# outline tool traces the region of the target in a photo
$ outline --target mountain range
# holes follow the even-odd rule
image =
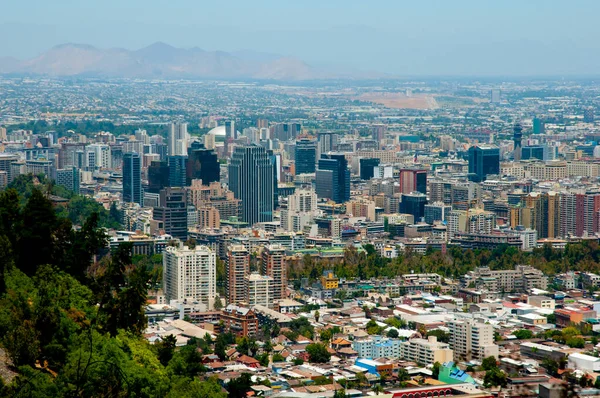
[[[64,77],[94,77],[160,79],[228,79],[305,80],[347,77],[358,77],[345,74],[336,74],[312,67],[297,58],[249,51],[230,52],[216,51],[207,51],[196,47],[187,49],[177,48],[162,42],[158,42],[141,49],[132,51],[120,48],[102,49],[90,45],[69,43],[56,46],[36,57],[26,60],[20,60],[8,57],[0,57],[0,74]]]

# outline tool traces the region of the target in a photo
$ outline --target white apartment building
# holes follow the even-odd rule
[[[249,275],[245,276],[246,303],[251,307],[255,305],[259,305],[270,308],[273,308],[273,278],[256,273],[252,273]]]
[[[454,356],[455,360],[468,360],[475,359],[479,360],[491,356],[498,357],[498,346],[494,344],[494,331],[492,325],[470,319],[456,320],[450,321],[447,325],[450,330],[450,347],[454,352]]]
[[[416,338],[406,341],[401,344],[401,357],[406,360],[413,361],[423,365],[432,364],[436,362],[443,363],[448,362],[453,360],[453,352],[447,343],[438,342],[436,336],[429,336],[428,339]]]
[[[208,246],[197,246],[192,249],[180,243],[178,247],[168,247],[164,250],[163,257],[163,287],[165,296],[168,302],[171,300],[179,300],[190,299],[201,302],[207,305],[209,309],[213,308],[216,291],[216,254]]]

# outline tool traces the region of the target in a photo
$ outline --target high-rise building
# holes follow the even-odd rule
[[[213,308],[216,292],[216,253],[206,246],[198,246],[191,248],[180,243],[177,247],[169,246],[164,249],[163,258],[163,290],[168,303],[171,300],[179,300],[190,299],[201,302],[206,305],[209,311]]]
[[[468,151],[468,156],[469,178],[476,182],[484,181],[488,175],[496,175],[500,173],[500,155],[499,148],[491,145],[477,145],[475,146],[471,146]]]
[[[361,180],[369,180],[374,177],[375,169],[380,165],[380,159],[376,158],[361,158],[359,161],[359,165],[360,169],[359,172]]]
[[[437,203],[427,204],[424,207],[424,218],[426,223],[430,224],[434,224],[435,221],[447,222],[449,213],[452,209],[452,207],[441,202],[435,202]]]
[[[186,169],[186,184],[188,187],[193,179],[201,179],[203,184],[208,185],[212,182],[216,181],[220,181],[220,164],[216,154],[210,150],[202,148],[196,148],[193,143],[192,146],[188,151],[188,155]]]
[[[424,216],[424,207],[427,202],[427,198],[425,194],[418,192],[414,192],[410,193],[401,195],[400,212],[406,214],[410,214],[414,216],[415,223],[419,222]]]
[[[242,208],[241,215],[242,220],[250,225],[259,222],[272,222],[274,203],[274,169],[270,157],[264,147],[253,145],[249,146],[240,146],[236,147],[231,159],[228,169],[229,171],[229,186],[236,198],[241,200],[241,204]]]
[[[371,129],[371,134],[372,138],[378,142],[378,143],[385,138],[385,137],[387,130],[387,126],[384,124],[376,124],[372,126],[371,125],[370,131]]]
[[[225,124],[225,131],[224,148],[225,156],[228,156],[230,152],[230,146],[231,142],[237,138],[237,132],[235,126],[235,121],[231,120],[232,121],[226,121]]]
[[[188,227],[187,222],[188,218],[186,189],[182,188],[175,188],[169,187],[160,191],[158,207],[153,208],[153,220],[159,222],[165,232],[175,238],[185,241],[187,238],[187,233]]]
[[[317,158],[320,159],[322,155],[337,150],[338,140],[338,135],[332,132],[321,132],[317,134],[318,143],[317,141]]]
[[[80,192],[80,175],[79,170],[75,167],[71,167],[66,169],[58,169],[56,179],[56,185],[61,186],[77,194],[81,193]]]
[[[316,167],[316,142],[312,140],[306,139],[303,139],[296,141],[295,152],[295,170],[296,174],[315,173]]]
[[[188,140],[187,123],[171,123],[168,134],[168,155],[170,156],[181,155],[185,156],[187,152],[187,144]]]
[[[323,154],[319,160],[318,167],[316,174],[316,193],[319,198],[326,198],[332,200],[337,203],[342,203],[350,199],[350,172],[348,168],[347,160],[343,154]]]
[[[523,134],[522,131],[523,129],[520,123],[516,122],[513,128],[513,132],[514,154],[514,160],[516,161],[520,161],[522,156],[522,138]]]
[[[545,134],[545,121],[539,118],[534,118],[533,121],[533,134]]]
[[[14,178],[12,171],[11,164],[19,161],[20,159],[18,155],[12,154],[0,153],[0,171],[5,171],[7,174],[8,183],[12,182]]]
[[[544,146],[540,145],[535,145],[537,146],[526,146],[522,147],[521,152],[521,160],[528,160],[533,159],[544,160],[544,155],[545,151]]]
[[[148,170],[148,192],[156,194],[159,194],[162,189],[169,186],[169,177],[170,179],[169,167],[167,161],[152,161]]]
[[[447,323],[450,330],[450,347],[454,352],[454,360],[469,360],[473,359],[482,360],[490,356],[498,358],[498,347],[494,342],[494,329],[491,324],[469,319],[463,320],[453,320]]]
[[[273,299],[276,300],[284,299],[286,297],[287,279],[287,268],[285,256],[285,248],[278,244],[269,245],[264,248],[262,255],[261,270],[262,274],[272,278],[273,294]]]
[[[141,206],[143,206],[143,197],[141,181],[141,155],[133,152],[123,154],[123,201],[127,203],[137,203]]]
[[[152,144],[151,145],[151,152],[159,155],[161,161],[166,161],[168,157],[168,145],[163,143],[154,143]]]
[[[186,187],[186,170],[187,156],[178,155],[168,156],[169,176],[169,186],[174,187]]]
[[[245,285],[245,277],[250,273],[250,256],[248,251],[243,245],[233,245],[229,247],[226,260],[226,289],[229,304],[235,304],[244,302],[246,298]]]
[[[258,305],[270,308],[273,308],[274,304],[273,287],[273,279],[270,277],[265,275],[261,275],[257,273],[252,273],[244,277],[245,287],[245,296],[244,303],[251,307]]]
[[[400,192],[403,193],[419,192],[425,194],[427,193],[427,170],[421,169],[400,169]]]
[[[268,119],[260,118],[258,120],[257,118],[256,127],[259,129],[266,128],[270,127],[267,125],[269,124]]]

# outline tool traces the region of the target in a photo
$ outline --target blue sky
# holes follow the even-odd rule
[[[547,0],[442,0],[384,1],[324,0],[270,1],[134,0],[0,0],[0,54],[24,58],[34,56],[55,45],[70,42],[90,44],[100,47],[118,47],[137,49],[157,41],[163,41],[178,47],[199,47],[209,50],[232,51],[246,49],[295,56],[312,65],[323,67],[380,71],[401,75],[447,75],[478,76],[600,74],[600,25],[597,21],[600,9],[600,1],[586,0],[561,1]]]

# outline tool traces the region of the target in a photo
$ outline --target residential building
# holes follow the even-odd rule
[[[273,283],[273,278],[265,275],[261,275],[258,273],[252,273],[244,277],[245,285],[245,303],[251,307],[258,305],[270,308],[273,308],[274,304]]]
[[[473,359],[482,360],[487,357],[491,356],[498,357],[498,346],[494,344],[494,330],[492,324],[480,322],[472,319],[468,319],[462,320],[456,319],[446,323],[450,331],[450,347],[454,352],[454,356],[455,360],[469,360]]]
[[[233,245],[229,247],[226,260],[226,290],[229,304],[243,303],[246,298],[245,285],[245,277],[250,273],[250,255],[247,249],[241,245]]]
[[[412,361],[422,364],[432,364],[437,362],[441,364],[448,362],[453,361],[453,351],[449,348],[449,344],[437,341],[437,337],[433,336],[429,336],[427,339],[421,338],[414,338],[402,343],[400,346],[401,358],[405,360]]]
[[[272,283],[273,300],[279,300],[287,297],[286,291],[287,287],[287,266],[285,256],[285,248],[279,244],[273,244],[267,246],[263,249],[261,265],[261,273],[272,278],[271,285]]]

